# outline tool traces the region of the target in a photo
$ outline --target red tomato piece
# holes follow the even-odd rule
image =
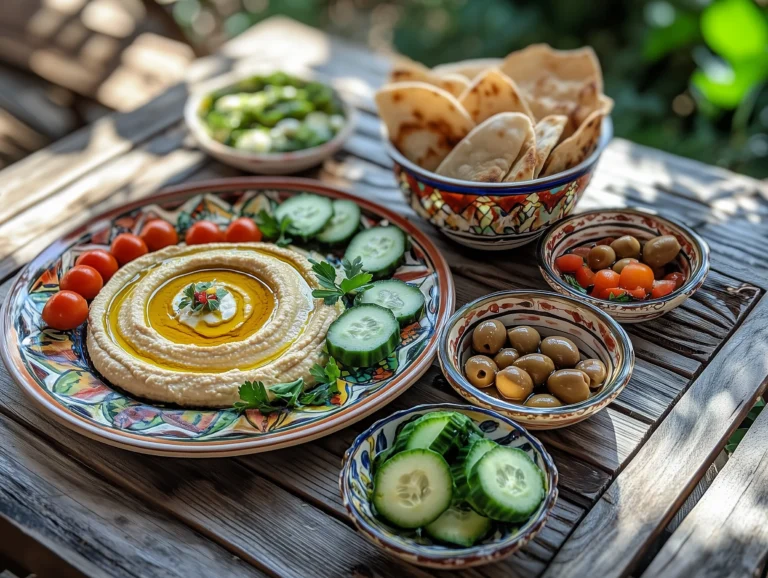
[[[225,241],[233,243],[240,242],[258,242],[262,240],[262,234],[258,227],[253,220],[247,217],[241,217],[231,222],[225,232]]]
[[[595,275],[593,271],[585,265],[575,271],[574,275],[576,280],[583,288],[587,288],[593,284]]]
[[[574,254],[563,254],[555,260],[555,264],[560,271],[564,273],[573,273],[583,266],[584,266],[584,260],[581,256]]]
[[[634,289],[640,286],[648,292],[653,288],[654,278],[653,270],[645,264],[639,263],[633,263],[624,267],[620,275],[619,286],[626,289]]]
[[[670,280],[675,282],[675,289],[681,287],[684,283],[686,279],[685,275],[680,272],[674,272],[665,276],[663,280]]]
[[[178,244],[178,234],[174,226],[170,223],[161,219],[155,219],[146,223],[142,229],[140,236],[147,246],[150,251],[156,251],[165,247]]]
[[[119,267],[118,263],[114,256],[105,250],[101,249],[98,249],[85,252],[78,257],[75,263],[77,265],[86,265],[98,271],[105,284],[117,271]]]
[[[633,289],[629,289],[626,291],[636,299],[641,300],[647,298],[647,291],[640,287]]]
[[[590,247],[585,246],[582,246],[572,249],[571,253],[577,255],[581,256],[584,260],[585,259],[587,258],[591,249]]]
[[[85,265],[76,265],[63,275],[60,281],[60,289],[74,292],[80,295],[87,300],[94,299],[103,286],[103,281],[101,276],[95,268]]]
[[[619,284],[620,275],[612,270],[610,269],[605,269],[597,272],[594,278],[592,294],[594,296],[600,296],[604,289],[618,286]]]
[[[192,225],[186,232],[185,240],[188,245],[194,245],[211,243],[224,241],[224,234],[215,223],[205,220],[201,220]]]
[[[74,329],[84,322],[87,318],[88,314],[88,305],[85,299],[80,295],[72,291],[63,290],[56,293],[49,298],[44,307],[42,313],[42,318],[46,325],[55,329],[62,330],[69,330]]]
[[[657,280],[654,284],[651,293],[651,298],[657,299],[668,295],[673,292],[676,288],[676,284],[674,280]]]
[[[605,300],[609,300],[610,296],[613,295],[613,297],[620,297],[626,294],[628,290],[618,287],[609,287],[603,289],[601,293],[592,295],[595,297],[600,298]]]
[[[139,236],[129,233],[121,233],[113,239],[110,250],[112,254],[121,266],[135,259],[148,253],[149,250],[145,242]]]

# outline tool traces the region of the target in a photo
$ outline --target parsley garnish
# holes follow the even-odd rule
[[[268,239],[273,240],[276,245],[282,247],[289,245],[293,239],[285,236],[291,224],[291,219],[285,216],[278,221],[275,217],[264,210],[262,210],[253,218],[263,235]]]
[[[567,274],[562,274],[562,278],[566,283],[579,292],[585,294],[587,293],[587,290],[581,286],[574,276],[566,273]]]
[[[614,302],[630,302],[635,301],[634,297],[628,293],[626,293],[619,295],[615,295],[611,292],[608,297],[608,300]]]
[[[208,291],[214,284],[210,282],[200,282],[196,284],[192,283],[183,290],[184,297],[178,303],[179,310],[190,307],[192,312],[197,313],[205,311],[214,311],[219,310],[221,301],[228,293],[224,288],[217,288],[214,293],[209,294]]]
[[[310,374],[315,378],[317,385],[312,389],[303,394],[299,400],[300,404],[305,405],[329,405],[333,396],[339,393],[337,382],[341,375],[341,372],[334,358],[330,357],[325,367],[315,364],[310,370]]]
[[[319,262],[309,259],[313,266],[312,268],[322,289],[315,289],[312,293],[313,297],[323,299],[326,305],[333,305],[340,299],[356,290],[366,288],[372,279],[372,275],[362,271],[362,260],[358,255],[352,263],[345,259],[341,262],[346,276],[340,283],[336,284],[336,269],[329,263],[325,261]]]

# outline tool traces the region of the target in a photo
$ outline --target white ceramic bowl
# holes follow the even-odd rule
[[[217,77],[202,85],[191,94],[185,106],[184,115],[186,125],[198,143],[201,149],[223,163],[252,173],[265,174],[289,174],[298,172],[319,164],[339,150],[353,133],[356,119],[356,110],[334,89],[335,93],[342,105],[346,123],[332,139],[321,145],[298,151],[279,153],[259,153],[239,150],[216,141],[208,133],[198,113],[203,99],[213,91],[233,85],[240,81],[255,75],[267,75],[273,72],[283,71],[303,80],[319,82],[331,86],[330,82],[310,70],[290,68],[279,68],[273,65],[252,69],[242,70]]]

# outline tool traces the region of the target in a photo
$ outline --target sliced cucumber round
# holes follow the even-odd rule
[[[394,525],[403,528],[417,528],[433,522],[450,506],[452,498],[452,482],[447,461],[439,454],[427,449],[413,449],[395,455],[381,466],[374,477],[373,504],[378,514]]]
[[[366,290],[355,298],[357,303],[372,303],[391,310],[402,327],[418,321],[422,314],[425,304],[425,297],[418,288],[396,279],[376,281]]]
[[[358,229],[360,225],[361,211],[359,206],[351,200],[336,200],[332,202],[333,214],[331,219],[322,231],[318,233],[316,238],[322,243],[331,244],[343,243],[351,238]]]
[[[329,354],[344,365],[354,367],[369,367],[378,363],[392,353],[400,342],[400,327],[391,311],[378,305],[366,304],[350,308],[331,324],[326,335],[326,346]]]
[[[498,445],[491,440],[479,437],[462,447],[456,460],[451,469],[457,496],[468,501],[476,510],[480,510],[475,504],[471,503],[471,498],[469,484],[469,476],[474,465],[483,455]]]
[[[395,271],[401,262],[405,253],[407,241],[405,233],[396,226],[372,227],[356,234],[350,242],[344,256],[351,262],[360,257],[363,264],[362,268],[376,277],[383,277]]]
[[[504,522],[519,522],[528,518],[539,506],[546,494],[544,476],[541,470],[523,450],[499,446],[484,454],[474,465],[469,476],[470,502],[489,518]]]
[[[459,506],[452,506],[440,515],[437,519],[425,526],[426,533],[433,538],[440,541],[467,547],[471,546],[488,534],[492,524],[490,519],[479,514],[469,508],[463,508]]]
[[[333,206],[330,199],[312,194],[301,194],[288,198],[275,209],[274,214],[278,221],[287,216],[291,222],[289,229],[293,234],[298,235],[306,239],[312,237],[322,231],[333,217]]]
[[[463,430],[461,424],[449,413],[441,415],[428,414],[419,420],[409,435],[405,444],[405,450],[422,448],[429,449],[442,455],[446,454],[458,444]]]

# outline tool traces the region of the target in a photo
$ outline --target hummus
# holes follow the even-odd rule
[[[326,331],[341,311],[312,297],[311,291],[318,286],[310,263],[301,253],[266,243],[218,244],[192,247],[171,246],[128,263],[113,276],[93,302],[90,309],[87,342],[88,351],[95,367],[109,382],[139,397],[195,407],[227,407],[239,400],[238,388],[244,381],[261,381],[268,386],[304,378],[305,389],[314,385],[309,368],[323,360]]]

